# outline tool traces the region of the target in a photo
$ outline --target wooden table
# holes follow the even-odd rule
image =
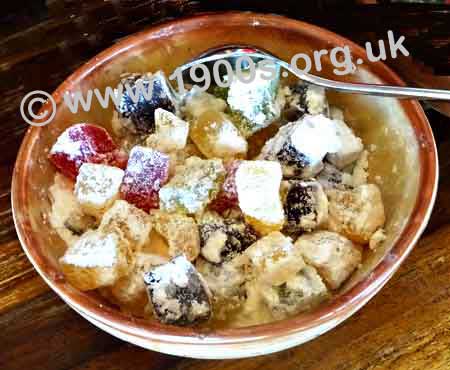
[[[3,149],[0,159],[0,370],[22,369],[190,369],[194,370],[235,369],[251,370],[256,369],[449,369],[450,363],[450,175],[450,119],[433,111],[427,112],[439,146],[441,180],[436,206],[426,232],[412,253],[385,288],[360,311],[336,329],[305,345],[270,356],[235,361],[200,361],[177,358],[137,348],[108,335],[85,321],[60,300],[39,277],[22,251],[14,230],[10,206],[10,183],[15,157],[26,127],[19,115],[19,103],[25,93],[35,89],[51,91],[78,66],[118,39],[162,19],[207,10],[215,10],[226,6],[196,1],[111,1],[106,0],[76,1],[32,1],[33,11],[20,0],[5,2],[0,25],[0,143]],[[410,44],[418,57],[432,56],[429,61],[438,73],[449,74],[450,11],[448,7],[356,7],[332,1],[321,1],[314,5],[302,5],[298,1],[278,1],[270,7],[251,1],[229,1],[226,7],[270,11],[300,18],[329,28],[360,42],[390,28],[409,30]]]

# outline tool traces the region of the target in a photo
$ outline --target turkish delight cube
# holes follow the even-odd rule
[[[338,150],[332,152],[327,155],[327,159],[333,164],[340,169],[342,169],[347,166],[351,164],[357,160],[361,154],[363,150],[363,144],[361,139],[354,134],[352,129],[346,125],[345,121],[339,120],[333,120],[336,135],[339,139],[340,143]]]
[[[226,301],[234,298],[241,299],[245,294],[245,286],[246,276],[244,267],[232,260],[219,264],[211,263],[199,257],[196,262],[197,269],[204,278],[216,301]]]
[[[235,177],[237,169],[242,161],[238,160],[233,160],[225,165],[226,172],[226,176],[224,181],[219,192],[210,204],[209,208],[221,214],[226,211],[230,209],[238,207],[238,197],[237,193]]]
[[[269,125],[280,116],[280,107],[276,99],[278,90],[280,73],[279,67],[275,67],[276,77],[272,79],[265,78],[263,69],[256,67],[254,78],[249,82],[242,79],[234,78],[230,81],[230,86],[228,90],[227,102],[231,111],[231,116],[232,120],[236,125],[245,138],[252,135],[256,132]]]
[[[166,324],[185,325],[191,325],[211,318],[211,294],[204,279],[191,263],[187,260],[185,256],[178,256],[165,264],[152,269],[144,275],[144,281],[147,286],[149,298],[152,305],[155,316],[159,321]]]
[[[145,142],[146,146],[151,147],[162,152],[167,153],[183,149],[186,145],[189,131],[189,124],[185,121],[179,118],[174,114],[161,108],[157,108],[155,111],[155,133],[148,136]]]
[[[158,193],[160,189],[167,181],[169,172],[169,156],[153,149],[140,146],[134,146],[130,152],[129,160],[125,172],[122,185],[120,189],[121,197],[128,202],[145,211],[159,207],[159,200]]]
[[[312,267],[307,265],[295,275],[281,285],[273,286],[269,286],[261,290],[262,296],[264,301],[269,308],[274,318],[279,319],[285,318],[297,313],[307,311],[312,309],[329,297],[329,294],[325,285],[316,270]]]
[[[190,137],[206,158],[222,158],[245,157],[247,150],[247,141],[240,133],[233,123],[224,112],[211,111],[206,111],[191,123]]]
[[[174,91],[171,86],[167,81],[163,72],[159,71],[153,74],[152,73],[140,74],[129,74],[123,77],[118,85],[117,90],[121,94],[119,103],[114,114],[112,125],[117,135],[123,136],[127,133],[138,134],[152,134],[155,130],[155,110],[161,108],[171,112],[176,112],[178,108],[178,100]]]
[[[243,161],[239,166],[236,172],[236,186],[238,197],[239,206],[245,216],[246,221],[262,234],[267,234],[271,232],[282,228],[284,221],[284,216],[282,203],[280,197],[280,187],[282,175],[280,163],[271,161]]]
[[[306,114],[301,120],[282,126],[274,137],[266,142],[259,156],[259,159],[276,160],[280,162],[282,166],[284,176],[289,178],[292,177],[311,178],[320,172],[323,167],[323,160],[328,153],[334,153],[338,151],[341,144],[339,139],[336,135],[334,122],[321,115],[311,116]]]
[[[68,281],[77,288],[84,291],[112,285],[122,276],[128,272],[129,265],[128,256],[128,243],[117,234],[113,233],[106,234],[96,231],[91,230],[82,235],[74,244],[70,246],[60,260],[61,267]]]
[[[253,273],[258,281],[272,285],[279,285],[285,282],[305,266],[304,260],[297,248],[294,248],[291,238],[285,236],[279,232],[273,232],[268,235],[260,239],[246,249],[245,254],[250,260]]]
[[[300,82],[292,88],[292,93],[289,97],[287,104],[291,107],[296,109],[300,112],[313,115],[318,114],[322,114],[327,115],[329,111],[329,107],[326,96],[325,90],[324,88],[306,83]]]
[[[186,160],[184,165],[179,167],[175,174],[167,184],[162,187],[159,193],[161,204],[161,209],[168,212],[180,212],[190,214],[195,214],[203,211],[208,204],[217,194],[221,186],[225,176],[225,170],[221,160],[205,160],[195,157],[191,157]]]
[[[211,212],[206,212],[198,222],[198,226],[200,234],[201,250],[202,256],[209,261],[215,263],[219,263],[232,258],[243,251],[257,240],[257,236],[253,228],[242,221],[237,219],[223,219],[218,215]]]
[[[345,190],[331,189],[327,191],[329,203],[329,209],[328,228],[345,236],[356,243],[365,244],[369,242],[371,237],[378,229],[384,225],[385,220],[385,216],[381,193],[377,185],[371,184],[358,186],[352,190]]]
[[[194,120],[200,116],[205,112],[209,110],[219,112],[224,112],[227,107],[227,103],[222,99],[218,98],[213,95],[206,92],[202,92],[196,85],[184,96],[183,102],[182,111],[190,120]]]
[[[126,156],[118,148],[107,131],[103,128],[95,125],[84,123],[69,126],[59,137],[49,152],[49,160],[54,164],[58,171],[72,179],[76,179],[80,167],[85,163],[92,163],[107,164],[123,168],[126,163]]]
[[[336,188],[342,190],[351,189],[353,185],[353,179],[351,174],[342,171],[337,168],[331,164],[327,163],[324,163],[323,170],[317,175],[316,179],[321,185],[323,189],[329,189]]]
[[[128,273],[124,276],[117,280],[111,288],[111,295],[121,304],[129,307],[134,306],[140,306],[142,309],[148,302],[148,297],[143,277],[144,273],[154,267],[167,263],[168,259],[158,255],[139,252],[136,252],[133,264]]]
[[[168,213],[163,211],[155,210],[151,212],[151,214],[153,225],[156,231],[167,241],[169,249],[169,254],[171,257],[175,257],[181,254],[184,254],[188,260],[192,261],[196,259],[200,252],[200,241],[198,228],[194,219],[183,214],[177,213]]]
[[[328,215],[328,202],[327,197],[319,183],[315,181],[302,181],[292,180],[286,182],[287,192],[284,198],[284,210],[286,218],[285,230],[290,233],[297,234],[303,231],[310,231],[322,225],[327,221]]]
[[[130,243],[134,250],[138,251],[141,250],[144,245],[148,243],[150,237],[150,233],[152,229],[151,217],[145,212],[129,203],[123,200],[116,200],[110,209],[103,215],[99,228],[106,233],[111,232],[121,233]]]
[[[342,284],[360,264],[362,259],[361,250],[348,239],[334,232],[326,231],[317,231],[312,233],[302,235],[295,243],[295,247],[299,249],[306,263],[316,268],[329,287],[332,289],[338,289]]]
[[[116,167],[99,164],[84,163],[81,167],[76,182],[74,192],[78,202],[85,213],[100,218],[103,214],[114,202],[119,196],[119,191],[122,181],[124,175],[124,171]]]

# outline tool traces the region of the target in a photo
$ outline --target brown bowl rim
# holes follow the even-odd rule
[[[427,224],[436,196],[438,173],[437,151],[432,131],[427,119],[419,103],[411,100],[404,100],[400,102],[411,123],[419,143],[420,171],[419,187],[421,191],[409,220],[395,244],[385,257],[368,276],[345,293],[315,311],[272,323],[240,328],[221,329],[187,328],[164,325],[157,322],[134,318],[119,311],[101,304],[87,293],[77,291],[67,283],[58,271],[49,270],[44,257],[36,247],[37,241],[32,233],[26,233],[30,228],[27,209],[27,174],[29,170],[27,165],[33,143],[39,137],[40,127],[30,127],[23,140],[17,157],[12,180],[12,207],[14,220],[19,239],[25,252],[42,277],[56,293],[89,316],[115,329],[151,340],[176,344],[196,344],[217,345],[231,343],[245,343],[271,338],[284,337],[288,335],[305,331],[340,318],[349,316],[369,300],[389,279],[412,249]],[[329,41],[331,45],[349,46],[354,57],[362,58],[369,70],[387,83],[398,85],[405,85],[403,81],[389,68],[381,62],[371,63],[367,60],[364,49],[349,40],[334,33],[311,24],[277,15],[246,12],[222,12],[218,13],[207,13],[163,23],[127,37],[94,57],[78,69],[61,84],[52,95],[58,105],[61,101],[63,92],[74,86],[94,70],[118,55],[143,43],[164,34],[167,30],[171,32],[195,28],[207,24],[224,24],[228,27],[234,24],[255,24],[299,31],[304,35]],[[51,109],[50,104],[46,104],[41,109]]]

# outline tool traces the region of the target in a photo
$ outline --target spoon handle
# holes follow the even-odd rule
[[[240,50],[233,52],[228,52],[218,53],[201,58],[182,66],[182,72],[196,64],[209,62],[221,59],[246,55],[254,58],[270,60],[284,68],[302,80],[308,83],[330,89],[346,93],[352,93],[390,97],[401,98],[415,98],[421,100],[445,100],[450,101],[450,90],[405,87],[376,84],[352,83],[331,80],[306,73],[291,67],[291,65],[282,60],[265,53],[253,52],[249,53],[248,51]]]

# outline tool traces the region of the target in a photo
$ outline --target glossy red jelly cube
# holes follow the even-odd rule
[[[126,164],[126,154],[120,151],[109,134],[104,128],[92,124],[84,123],[76,124],[68,128],[60,135],[50,151],[49,156],[50,161],[54,164],[58,171],[71,178],[76,179],[79,169],[83,163],[92,163],[113,165],[123,168]]]
[[[128,161],[120,191],[122,198],[137,207],[146,211],[159,207],[159,198],[158,193],[160,189],[168,180],[169,168],[169,156],[156,150],[140,146],[135,146],[130,152]]]
[[[226,177],[222,185],[221,189],[214,200],[210,203],[209,208],[219,213],[222,213],[228,209],[233,208],[238,206],[238,197],[236,187],[235,179],[235,175],[241,161],[239,160],[234,160],[229,163],[225,166],[227,173]]]

